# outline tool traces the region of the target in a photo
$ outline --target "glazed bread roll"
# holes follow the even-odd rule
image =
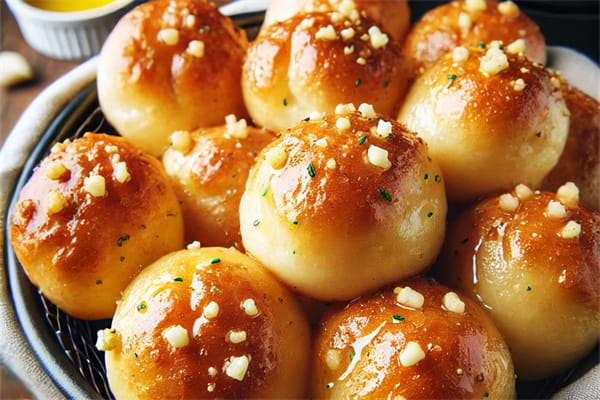
[[[467,297],[453,291],[431,279],[417,277],[383,289],[375,294],[336,306],[325,315],[316,333],[313,357],[313,398],[326,399],[511,399],[515,399],[515,378],[509,350],[492,321],[481,306]]]
[[[338,113],[304,121],[290,129],[264,149],[250,173],[240,205],[240,226],[244,248],[296,291],[319,300],[347,300],[391,282],[424,270],[436,257],[444,237],[447,206],[441,173],[436,163],[429,158],[426,145],[412,133],[391,119],[374,113],[372,107],[362,104],[357,112],[352,105],[339,106]]]
[[[387,32],[394,40],[401,41],[403,40],[409,27],[410,19],[410,10],[407,0],[271,0],[267,7],[262,28],[263,29],[272,24],[283,21],[295,15],[303,13],[320,12],[337,12],[347,16],[360,14],[372,20],[380,26],[382,31]]]
[[[441,5],[428,11],[412,26],[407,35],[404,45],[405,53],[411,62],[415,72],[420,73],[449,51],[458,46],[470,47],[496,40],[501,42],[506,46],[512,46],[519,47],[521,52],[534,62],[544,64],[546,60],[546,49],[545,40],[537,24],[521,11],[517,5],[511,1],[459,0]]]
[[[338,13],[314,13],[294,16],[280,23],[268,26],[250,46],[243,70],[242,80],[244,100],[250,114],[255,123],[268,129],[278,132],[296,124],[313,112],[333,112],[337,105],[343,103],[370,103],[379,112],[392,115],[406,91],[408,83],[408,74],[405,61],[398,46],[374,23],[362,17],[351,19]]]
[[[110,388],[118,399],[127,399],[270,398],[301,398],[305,393],[310,354],[310,332],[306,318],[293,295],[257,262],[234,249],[214,248],[188,248],[161,258],[142,272],[127,289],[118,307],[110,329],[100,331],[97,347],[106,351],[106,365]]]
[[[192,130],[196,128],[221,124],[225,116],[232,113],[242,117],[246,114],[240,87],[241,69],[247,46],[247,40],[245,32],[237,28],[229,18],[219,13],[215,5],[204,0],[159,0],[141,4],[123,17],[115,27],[107,39],[100,54],[97,79],[98,97],[106,118],[121,134],[155,155],[159,155],[169,144],[169,135],[176,130]]]
[[[183,221],[179,203],[160,162],[150,155],[140,150],[123,138],[101,134],[89,133],[79,139],[56,144],[36,169],[21,191],[11,217],[9,230],[11,243],[19,260],[32,283],[40,288],[43,295],[68,314],[81,319],[102,319],[112,317],[118,300],[126,286],[141,269],[166,253],[183,247]]]
[[[569,133],[565,147],[556,165],[544,179],[541,186],[543,190],[556,191],[564,182],[571,181],[577,185],[580,191],[580,200],[583,205],[596,211],[600,210],[600,106],[597,100],[569,84],[559,76],[555,77],[561,81],[561,87],[570,115]]]
[[[517,186],[513,191],[485,200],[463,214],[450,226],[439,269],[440,279],[451,287],[479,300],[487,308],[511,350],[517,376],[523,380],[548,378],[571,366],[591,351],[598,342],[600,329],[600,215],[579,204],[577,186],[568,182],[556,192],[533,192],[524,185]]]
[[[550,72],[523,57],[511,53],[509,48],[499,49],[496,42],[484,49],[460,47],[447,54],[418,77],[408,94],[397,119],[427,142],[432,156],[440,165],[444,173],[448,198],[455,202],[467,202],[484,195],[523,183],[537,187],[545,176],[556,164],[564,147],[568,133],[569,113],[559,87],[555,85]]]
[[[248,126],[244,119],[237,120],[232,114],[225,125],[209,128],[202,128],[192,132],[178,131],[171,136],[171,144],[162,157],[162,161],[181,202],[185,223],[186,242],[199,241],[205,246],[235,247],[241,249],[241,237],[239,231],[239,205],[250,167],[254,164],[257,155],[268,143],[275,139],[274,134],[266,130]]]

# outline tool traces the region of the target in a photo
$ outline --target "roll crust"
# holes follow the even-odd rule
[[[484,1],[466,1],[461,0],[449,2],[434,8],[425,13],[420,20],[415,23],[408,32],[404,45],[405,53],[410,60],[415,73],[419,73],[431,65],[442,56],[458,46],[475,47],[481,42],[488,44],[495,40],[500,41],[506,46],[520,39],[524,40],[524,55],[534,62],[544,64],[546,60],[546,50],[545,39],[537,24],[524,13],[513,3],[514,8],[507,8],[507,11],[502,11],[502,4],[508,5],[508,1],[499,2],[490,0]],[[472,9],[478,7],[469,7],[467,3],[484,3],[484,9]]]
[[[313,397],[322,399],[363,398],[450,399],[515,398],[515,379],[509,351],[501,336],[482,307],[462,294],[458,294],[431,279],[418,277],[400,282],[394,286],[385,288],[373,295],[364,297],[334,307],[323,317],[316,334],[313,361],[314,370],[312,383]],[[418,308],[408,307],[398,302],[398,291],[407,287],[424,297],[423,306]],[[465,306],[462,313],[446,309],[444,297],[451,293]],[[410,349],[417,347],[422,351],[421,359],[412,357]]]
[[[458,60],[453,53],[447,54],[418,77],[409,91],[397,119],[419,135],[429,146],[432,157],[440,164],[444,173],[448,198],[454,202],[465,203],[482,196],[512,187],[522,182],[537,188],[546,174],[556,165],[565,145],[569,123],[569,112],[559,87],[555,84],[549,71],[523,57],[492,46],[485,48],[461,48],[466,52],[464,57]]]
[[[355,20],[332,18],[332,13],[312,13],[294,16],[282,22],[268,26],[250,46],[243,70],[242,83],[245,103],[254,122],[268,129],[279,132],[299,122],[313,112],[333,112],[339,103],[370,103],[380,113],[393,115],[408,86],[408,69],[399,47],[381,32],[369,34],[368,30],[377,24],[361,17]],[[378,38],[374,46],[370,40],[361,39],[364,34],[366,38]],[[342,33],[345,29],[348,34],[345,39]]]
[[[234,124],[208,128],[203,128],[189,133],[181,132],[191,143],[183,146],[172,143],[162,156],[162,161],[181,202],[185,221],[186,242],[199,241],[205,246],[235,247],[242,250],[242,244],[239,226],[239,205],[241,196],[244,190],[249,171],[260,151],[269,143],[275,139],[275,135],[269,131],[253,127],[241,127],[240,133],[233,137],[229,130],[235,130]]]
[[[291,293],[271,276],[260,264],[234,249],[214,248],[185,249],[163,257],[143,271],[127,289],[113,319],[112,325],[117,337],[113,349],[106,352],[107,372],[111,389],[118,399],[148,399],[171,398],[189,399],[208,398],[301,398],[304,394],[310,355],[310,332],[303,312]],[[180,332],[176,335],[169,337],[173,327]]]
[[[30,279],[48,299],[69,314],[82,319],[99,319],[112,317],[118,299],[129,282],[141,269],[159,257],[183,246],[183,219],[178,201],[160,162],[150,155],[138,149],[123,138],[101,134],[88,134],[72,142],[58,143],[35,171],[22,190],[12,214],[10,225],[10,240],[19,260]],[[104,181],[104,193],[94,192],[93,182],[98,178]],[[119,173],[125,168],[126,174]]]
[[[542,379],[558,373],[586,355],[597,343],[600,324],[600,215],[572,201],[551,192],[532,192],[520,186],[514,190],[503,195],[487,199],[466,211],[450,226],[443,253],[440,257],[439,278],[446,284],[478,300],[485,305],[511,349],[518,377],[522,379]]]
[[[246,114],[240,87],[241,69],[247,46],[246,33],[235,26],[231,19],[219,13],[215,5],[204,0],[160,0],[141,4],[123,17],[115,27],[104,44],[99,59],[97,83],[99,101],[108,120],[121,134],[157,156],[168,146],[169,135],[176,130],[188,130],[220,124],[225,116],[232,113],[242,118]]]
[[[250,174],[240,205],[240,225],[244,247],[291,287],[303,294],[323,300],[346,300],[390,282],[419,272],[435,259],[444,234],[446,207],[443,180],[439,168],[428,156],[426,145],[412,133],[390,119],[379,114],[366,117],[357,111],[327,115],[321,119],[304,121],[290,129],[264,149]],[[376,165],[369,155],[376,148],[387,152],[388,168]],[[389,123],[389,132],[377,133],[377,126]],[[339,129],[343,122],[349,123],[347,128]],[[345,277],[343,284],[339,282],[340,275]]]

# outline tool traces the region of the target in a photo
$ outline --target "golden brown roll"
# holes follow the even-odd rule
[[[564,147],[568,133],[569,113],[559,87],[554,86],[551,73],[523,57],[491,45],[484,49],[460,47],[447,54],[418,77],[408,94],[397,119],[427,142],[431,155],[440,165],[444,173],[448,198],[455,202],[467,202],[483,195],[524,183],[537,188],[545,176],[556,164]]]
[[[106,365],[110,388],[118,399],[124,399],[273,398],[300,398],[305,394],[310,354],[310,332],[306,318],[293,295],[257,262],[234,249],[214,248],[189,248],[163,257],[143,271],[126,290],[114,317],[111,328],[99,332],[98,348],[106,351]]]
[[[349,105],[339,107],[338,113],[304,121],[291,128],[264,149],[250,173],[240,205],[240,228],[245,249],[296,291],[319,300],[347,300],[391,282],[421,272],[436,258],[444,236],[447,207],[442,176],[437,164],[429,158],[426,145],[412,133],[391,119],[374,113],[372,107],[362,104],[356,112]]]
[[[468,298],[430,279],[419,277],[407,280],[368,296],[335,307],[324,317],[316,333],[313,357],[313,398],[327,399],[515,399],[515,378],[509,350],[492,321],[480,305]]]
[[[242,65],[247,46],[247,40],[245,32],[237,28],[229,18],[219,13],[215,5],[204,0],[159,0],[141,4],[122,18],[108,37],[100,53],[97,80],[99,102],[108,120],[121,134],[155,155],[159,155],[169,144],[169,135],[175,130],[192,130],[196,128],[221,124],[225,116],[232,113],[241,117],[246,115],[240,84]]]
[[[444,4],[432,9],[423,15],[421,19],[414,24],[407,34],[404,46],[405,53],[412,63],[415,72],[419,73],[432,64],[443,55],[459,46],[471,47],[483,43],[488,44],[493,41],[501,41],[504,46],[513,46],[534,62],[544,64],[546,60],[546,49],[545,40],[537,24],[521,11],[517,5],[511,1],[459,0]]]
[[[232,114],[225,125],[209,128],[202,128],[192,132],[178,131],[171,136],[171,144],[162,157],[162,161],[181,202],[185,222],[186,242],[199,241],[205,246],[235,247],[241,249],[241,237],[239,231],[239,202],[244,189],[249,170],[262,148],[275,139],[274,133],[265,130],[247,126],[245,119],[237,120]]]
[[[342,103],[371,103],[378,112],[391,115],[396,112],[400,100],[407,90],[408,74],[405,61],[398,46],[374,23],[362,17],[353,20],[342,16],[336,17],[331,13],[312,13],[293,16],[285,21],[268,26],[250,46],[243,70],[242,80],[244,100],[250,114],[255,123],[268,129],[279,132],[297,123],[314,112],[333,112],[336,106]]]
[[[513,191],[485,200],[463,214],[450,226],[440,263],[439,274],[443,282],[481,302],[487,308],[511,350],[517,375],[521,379],[538,379],[550,377],[572,365],[593,349],[599,339],[600,325],[600,215],[578,204],[578,190],[574,184],[568,183],[555,192],[533,192],[524,185],[517,186]]]
[[[263,24],[262,29],[274,23],[280,22],[300,13],[323,12],[336,12],[348,16],[354,16],[361,15],[372,20],[380,26],[382,31],[388,33],[394,40],[399,41],[403,40],[409,27],[410,19],[410,10],[407,0],[271,0],[267,7]]]
[[[83,319],[99,319],[112,317],[116,304],[126,286],[141,269],[166,253],[183,247],[183,221],[179,203],[160,162],[120,137],[89,133],[80,138],[55,145],[50,153],[36,169],[21,191],[10,221],[10,240],[17,256],[29,278],[49,300],[71,315]]]
[[[577,185],[580,191],[580,200],[582,204],[596,211],[600,210],[600,106],[597,100],[578,89],[570,85],[563,79],[557,76],[561,83],[561,87],[570,115],[569,133],[565,147],[556,165],[544,179],[541,187],[545,190],[554,191],[567,181],[572,181]]]

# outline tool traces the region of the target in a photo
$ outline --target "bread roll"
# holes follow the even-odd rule
[[[310,354],[310,333],[305,316],[293,295],[259,264],[235,249],[213,248],[194,248],[172,253],[160,259],[143,271],[126,290],[112,322],[112,329],[100,331],[97,347],[106,351],[106,366],[110,387],[117,399],[168,399],[229,398],[300,398],[305,394]]]
[[[415,72],[419,73],[432,64],[443,55],[459,46],[472,47],[482,43],[487,44],[493,41],[500,41],[506,46],[513,46],[534,62],[544,64],[546,60],[546,49],[545,40],[537,24],[521,11],[517,5],[511,1],[460,0],[447,3],[434,8],[425,13],[420,20],[416,22],[408,32],[404,46],[405,53],[411,62]]]
[[[548,378],[571,366],[593,349],[599,339],[600,325],[600,215],[577,203],[578,192],[576,186],[569,182],[556,192],[533,192],[522,184],[514,190],[497,197],[487,199],[465,212],[450,226],[439,269],[440,279],[451,287],[479,300],[487,308],[511,350],[518,378],[526,380]]]
[[[402,282],[371,295],[335,307],[324,317],[316,334],[313,367],[313,398],[328,399],[507,399],[515,398],[515,377],[508,348],[483,307],[468,298],[424,277],[419,277]]]
[[[89,133],[80,138],[55,145],[50,154],[43,159],[21,191],[10,221],[10,240],[17,256],[29,278],[47,298],[68,314],[83,319],[100,319],[112,317],[116,304],[126,286],[141,269],[166,253],[183,247],[183,221],[180,206],[161,164],[152,156],[138,149],[123,138],[101,134]]]
[[[343,16],[337,17],[330,13],[299,14],[285,21],[267,27],[250,46],[243,70],[242,80],[244,100],[250,114],[255,123],[268,129],[278,132],[296,124],[313,112],[333,112],[337,105],[343,103],[368,103],[373,105],[378,112],[393,115],[402,97],[407,90],[408,72],[405,61],[398,46],[372,22],[362,17],[351,19]]]
[[[564,182],[571,181],[577,185],[580,191],[580,200],[583,205],[596,211],[600,211],[600,106],[597,100],[578,89],[570,85],[563,79],[557,76],[561,83],[561,87],[570,115],[569,133],[565,147],[556,165],[544,179],[541,186],[543,190],[556,191]]]
[[[407,0],[271,0],[267,7],[263,24],[262,29],[274,23],[280,22],[300,13],[321,12],[337,12],[349,16],[355,12],[372,20],[380,26],[381,30],[389,34],[394,40],[401,41],[403,40],[409,27],[410,19],[410,10]]]
[[[374,113],[371,106],[361,105],[358,111],[352,111],[353,106],[340,106],[337,114],[329,114],[320,119],[309,119],[291,128],[264,149],[250,173],[240,205],[240,228],[245,249],[296,291],[319,300],[347,300],[391,282],[424,270],[436,257],[443,241],[447,208],[442,177],[437,164],[430,159],[425,144],[413,134],[391,119]]]
[[[419,76],[411,88],[397,118],[427,142],[431,155],[440,165],[444,173],[448,198],[454,202],[467,202],[484,195],[523,183],[536,187],[557,162],[564,147],[568,133],[569,113],[559,87],[554,86],[550,72],[523,57],[510,53],[508,49],[500,50],[496,44],[485,49],[460,47],[459,51],[449,53]]]
[[[161,154],[169,144],[169,135],[176,130],[192,130],[196,128],[221,124],[225,116],[232,113],[242,117],[246,114],[240,87],[241,69],[247,46],[247,40],[245,32],[237,28],[229,18],[219,13],[215,5],[204,0],[159,0],[141,4],[123,17],[115,27],[105,42],[99,57],[97,83],[99,100],[106,118],[121,134],[155,155]]]
[[[247,126],[245,120],[236,120],[233,115],[228,118],[228,124],[210,128],[202,128],[192,132],[178,131],[172,135],[172,144],[162,156],[162,161],[181,202],[185,222],[186,242],[199,241],[205,246],[235,247],[241,249],[241,237],[239,231],[239,202],[244,189],[249,170],[261,149],[276,138],[270,131]]]

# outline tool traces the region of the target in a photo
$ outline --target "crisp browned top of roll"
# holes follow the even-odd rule
[[[488,43],[494,40],[502,41],[505,46],[515,43],[522,47],[522,52],[534,62],[545,63],[546,59],[546,51],[545,40],[537,24],[518,8],[516,4],[510,1],[474,0],[458,0],[441,5],[425,13],[422,18],[413,25],[406,38],[405,45],[406,55],[413,61],[416,72],[423,67],[427,67],[444,54],[457,46],[474,46],[481,42]]]

